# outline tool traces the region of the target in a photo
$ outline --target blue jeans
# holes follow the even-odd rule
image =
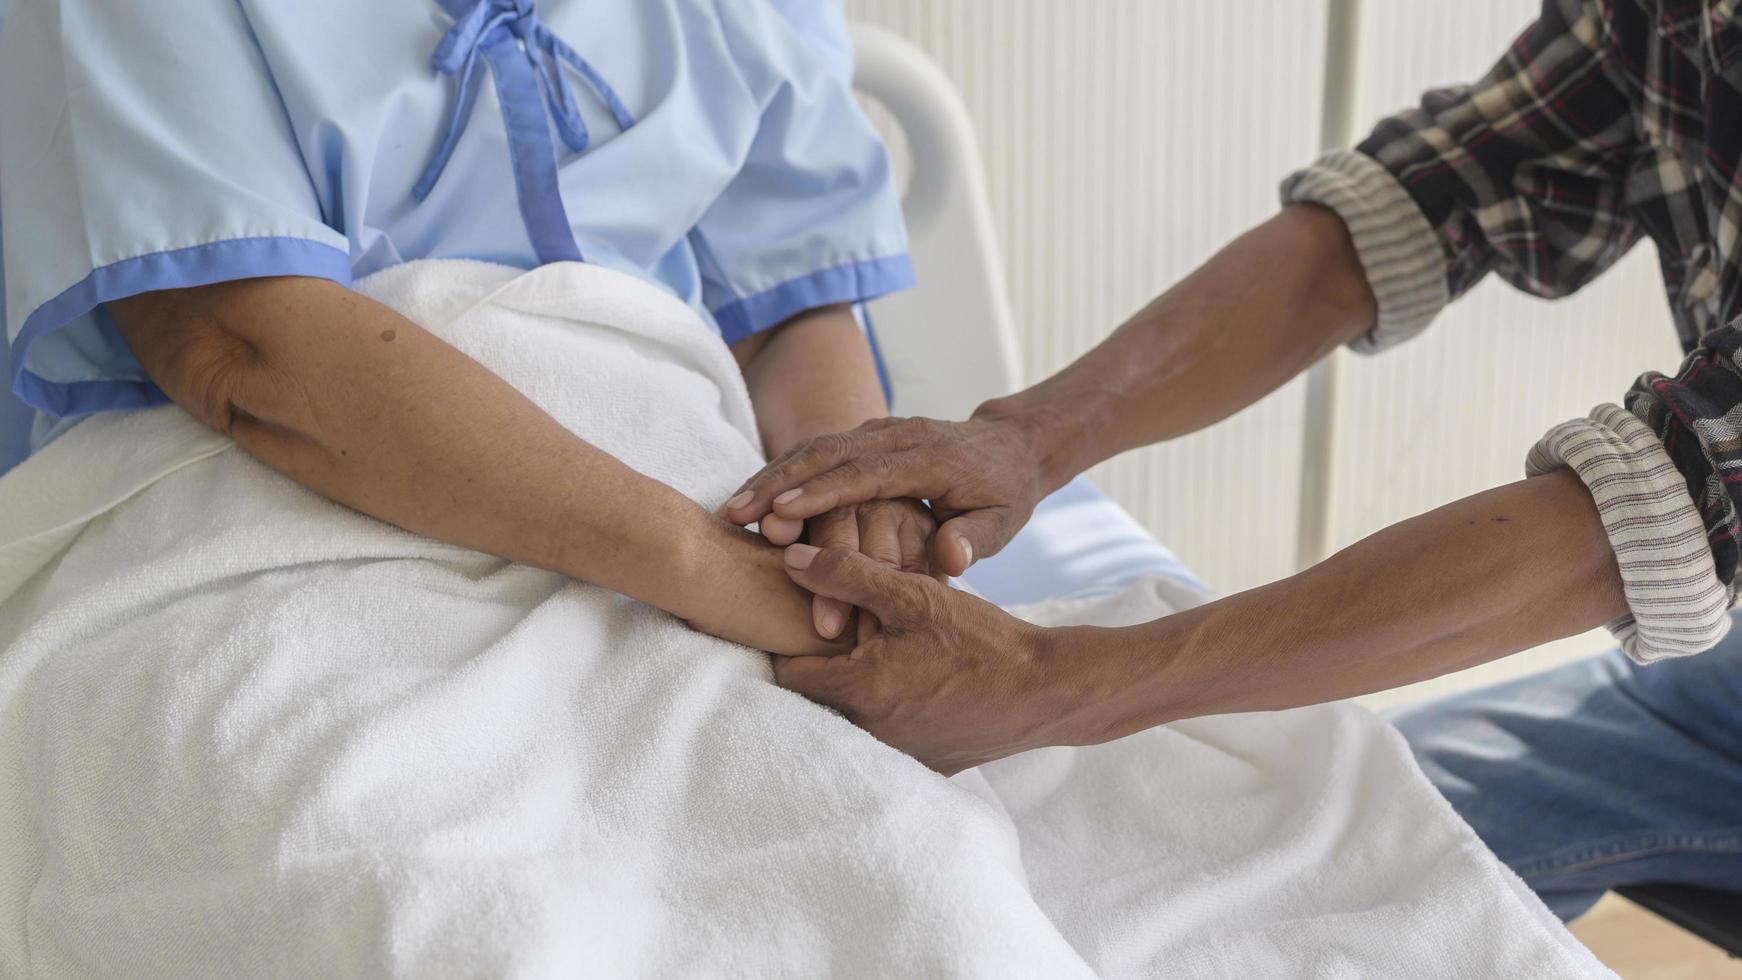
[[[1478,834],[1565,921],[1584,913],[1608,889],[1649,882],[1693,885],[1742,892],[1742,623],[1720,645],[1697,656],[1637,667],[1616,650],[1529,677],[1408,707],[1392,715],[1427,775]]]

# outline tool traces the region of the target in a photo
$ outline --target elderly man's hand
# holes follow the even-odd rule
[[[951,774],[1028,749],[1071,741],[1064,729],[1071,723],[1072,711],[1058,700],[1056,678],[1066,676],[1042,629],[1013,618],[995,606],[922,575],[904,573],[848,550],[792,545],[785,560],[792,580],[815,593],[836,598],[876,614],[882,628],[847,655],[776,658],[776,677],[781,685],[836,710],[887,744],[908,753],[939,772]]]
[[[982,410],[966,422],[943,422],[927,419],[876,419],[848,432],[812,438],[776,459],[749,480],[719,513],[740,526],[772,516],[785,521],[803,521],[845,505],[883,498],[927,498],[942,524],[931,545],[932,566],[948,574],[961,575],[975,559],[996,554],[1024,524],[1041,498],[1069,478],[1050,480],[1048,452],[1025,417]]]

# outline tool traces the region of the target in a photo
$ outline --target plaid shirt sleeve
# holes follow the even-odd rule
[[[1411,255],[1407,268],[1392,270],[1411,309],[1391,311],[1356,347],[1372,352],[1403,340],[1424,328],[1443,305],[1466,292],[1490,272],[1539,297],[1571,294],[1622,257],[1642,233],[1625,206],[1627,176],[1636,141],[1631,99],[1610,72],[1606,21],[1598,4],[1589,0],[1545,0],[1541,16],[1476,84],[1429,91],[1419,105],[1381,121],[1355,151],[1334,152],[1284,183],[1284,200],[1320,202],[1341,211],[1352,196],[1386,223],[1393,253],[1405,241],[1425,250],[1424,229],[1435,237],[1432,253]],[[1399,255],[1383,254],[1367,264],[1395,264]]]
[[[1567,296],[1621,259],[1643,232],[1627,196],[1639,148],[1633,91],[1619,65],[1606,0],[1545,0],[1540,15],[1485,77],[1473,85],[1429,91],[1418,106],[1382,121],[1356,151],[1333,152],[1283,182],[1284,203],[1316,203],[1336,210],[1348,226],[1379,308],[1378,321],[1350,346],[1373,353],[1424,330],[1442,307],[1492,272],[1535,296]],[[1530,452],[1528,473],[1571,466],[1590,489],[1618,560],[1631,613],[1609,625],[1629,654],[1641,662],[1706,650],[1727,632],[1736,566],[1734,543],[1718,546],[1717,525],[1735,526],[1735,506],[1699,474],[1713,471],[1689,418],[1675,419],[1660,395],[1634,395],[1628,407],[1599,406],[1590,416],[1556,427]],[[1721,393],[1707,384],[1711,396],[1694,411],[1722,415],[1742,402],[1742,383]]]

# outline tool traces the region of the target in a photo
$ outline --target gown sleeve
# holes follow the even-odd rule
[[[159,4],[47,0],[14,6],[0,35],[0,259],[11,392],[31,408],[58,417],[143,407],[165,400],[117,336],[100,304],[139,293],[253,277],[295,275],[350,282],[351,264],[345,237],[324,223],[318,198],[250,26],[234,0],[177,0],[172,13]]]
[[[760,127],[739,172],[690,233],[703,278],[703,299],[729,344],[819,306],[867,301],[914,285],[902,215],[887,151],[837,70],[767,4],[720,4],[722,22],[743,80],[761,107]]]

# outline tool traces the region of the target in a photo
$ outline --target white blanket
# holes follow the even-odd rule
[[[1094,749],[1037,751],[948,781],[772,683],[764,655],[692,633],[668,616],[602,590],[401,532],[300,490],[171,408],[89,420],[0,481],[0,973],[9,976],[841,976],[1568,977],[1607,975],[1483,847],[1423,780],[1397,736],[1367,711],[1347,706],[1191,721]],[[715,503],[760,462],[748,401],[731,358],[690,311],[647,285],[589,266],[556,265],[528,274],[463,262],[394,268],[358,286],[468,351],[594,443],[706,504]],[[1109,601],[1030,610],[1038,621],[1118,623],[1156,616],[1198,597],[1159,581]]]

